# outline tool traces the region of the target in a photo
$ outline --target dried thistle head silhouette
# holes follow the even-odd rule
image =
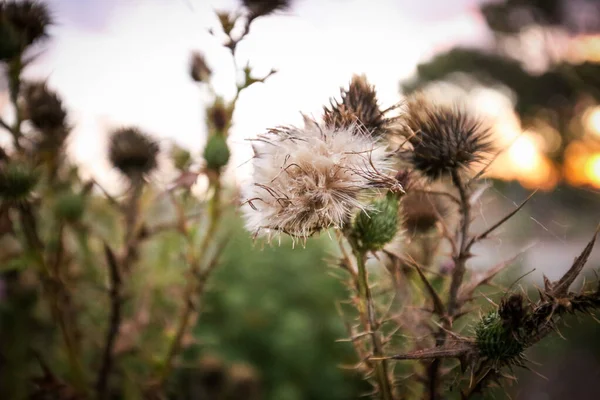
[[[341,228],[349,222],[355,210],[365,209],[364,190],[374,188],[375,176],[382,176],[387,169],[387,151],[357,125],[337,130],[330,126],[323,126],[306,117],[304,127],[279,127],[259,136],[253,146],[255,156],[253,160],[254,170],[253,181],[246,191],[245,211],[247,228],[257,234],[281,232],[297,237],[305,238],[322,229],[333,227]]]
[[[249,11],[250,15],[250,19],[254,19],[258,17],[265,16],[273,13],[277,11],[284,10],[288,9],[291,3],[291,0],[243,0],[243,4]]]
[[[42,2],[28,0],[18,1],[11,0],[0,3],[0,25],[10,27],[5,31],[11,32],[17,36],[14,37],[18,40],[20,50],[22,50],[27,46],[45,37],[47,28],[52,22],[50,14],[47,7]]]
[[[210,68],[207,64],[203,55],[198,52],[194,52],[191,57],[190,66],[190,75],[194,81],[199,82],[209,82],[212,72]]]
[[[23,92],[24,106],[23,108],[24,118],[30,121],[40,134],[36,144],[39,150],[44,149],[55,150],[61,148],[67,137],[70,131],[67,122],[67,113],[63,106],[61,99],[53,91],[49,90],[45,82],[33,82],[25,85]]]
[[[372,136],[380,136],[384,134],[387,126],[391,123],[391,119],[386,118],[385,113],[380,110],[375,89],[372,85],[370,85],[364,75],[354,75],[347,89],[344,88],[340,89],[341,97],[341,102],[332,99],[329,107],[324,107],[324,114],[323,118],[326,125],[336,128],[346,128],[357,124],[362,125]]]
[[[482,123],[458,107],[448,107],[435,104],[418,95],[408,100],[405,111],[403,115],[404,129],[409,142],[413,148],[409,150],[401,150],[400,156],[410,162],[412,166],[424,176],[432,180],[462,172],[474,164],[483,160],[492,149],[489,130],[483,127]]]
[[[127,128],[122,128],[114,132],[110,140],[109,153],[109,159],[113,166],[119,170],[126,176],[131,179],[136,178],[143,178],[155,169],[157,165],[157,157],[159,150],[158,144],[147,135],[136,128],[129,127]]]

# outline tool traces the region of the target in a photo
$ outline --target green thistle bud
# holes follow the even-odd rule
[[[398,198],[394,195],[390,193],[385,197],[377,200],[372,203],[368,212],[360,212],[355,219],[353,228],[359,245],[361,249],[367,251],[380,249],[393,240],[398,231],[399,223],[398,209],[399,205]]]
[[[175,167],[179,170],[183,171],[189,169],[192,162],[192,158],[191,154],[188,150],[176,145],[171,149],[171,158],[173,162]]]
[[[519,357],[525,348],[524,344],[519,340],[520,336],[520,330],[511,328],[500,315],[499,311],[493,311],[484,316],[475,327],[476,340],[476,344],[481,355],[493,360],[509,363],[512,360]]]
[[[24,199],[29,195],[34,188],[38,180],[38,176],[32,169],[25,165],[20,163],[10,163],[0,169],[0,198],[2,199],[15,201]]]
[[[61,194],[57,199],[54,207],[54,211],[56,215],[60,218],[70,222],[74,222],[80,219],[83,214],[85,207],[85,198],[81,195],[68,191]]]
[[[225,137],[221,135],[214,135],[209,138],[204,151],[204,157],[206,161],[208,169],[217,170],[226,165],[228,161],[230,156],[230,152],[228,147],[226,141]]]

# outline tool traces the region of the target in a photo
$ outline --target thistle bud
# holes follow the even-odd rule
[[[109,159],[113,166],[119,170],[125,175],[131,179],[149,174],[157,165],[157,157],[159,150],[158,144],[148,136],[137,129],[137,128],[121,128],[114,132],[110,140],[109,155]]]
[[[190,168],[192,162],[192,158],[191,154],[188,150],[176,145],[171,149],[171,158],[175,167],[176,168],[181,171],[184,171]]]
[[[27,197],[33,190],[38,181],[38,175],[27,165],[17,162],[12,162],[0,168],[0,199],[15,201],[21,200]]]
[[[190,75],[194,81],[199,82],[209,82],[212,72],[206,63],[204,56],[198,52],[194,52],[192,55],[190,65]]]
[[[55,214],[60,218],[70,222],[74,222],[79,220],[83,214],[85,207],[85,200],[83,196],[70,191],[66,191],[58,196],[54,208]]]
[[[230,123],[231,117],[231,109],[227,107],[223,99],[219,97],[215,101],[212,106],[207,109],[207,118],[210,130],[219,134],[225,134],[228,127]]]
[[[481,355],[497,362],[509,363],[521,357],[526,347],[522,339],[524,336],[523,322],[525,315],[522,296],[518,295],[511,295],[508,300],[503,300],[498,310],[493,311],[484,316],[475,327],[476,340],[476,344]]]
[[[217,15],[218,18],[222,28],[225,34],[229,35],[233,29],[235,24],[235,19],[231,17],[229,13],[227,12],[218,12]]]
[[[230,156],[230,152],[224,136],[220,135],[213,135],[209,137],[209,138],[204,151],[204,158],[206,161],[208,168],[212,170],[218,170],[226,165],[228,161]]]
[[[0,25],[9,24],[13,33],[18,39],[18,47],[20,52],[27,46],[46,36],[47,27],[51,24],[51,18],[47,7],[43,4],[37,1],[26,0],[20,1],[9,0],[0,3]],[[9,46],[13,48],[14,44]]]
[[[55,149],[61,147],[70,132],[66,122],[67,114],[58,95],[49,89],[45,82],[36,82],[25,85],[23,93],[24,103],[24,118],[29,120],[41,135],[39,145],[43,148],[48,148]]]
[[[393,194],[389,194],[385,197],[374,201],[366,211],[361,211],[357,216],[355,220],[353,229],[360,248],[365,251],[372,251],[380,249],[393,240],[398,231],[399,225],[399,219],[398,212],[399,202],[397,197]]]

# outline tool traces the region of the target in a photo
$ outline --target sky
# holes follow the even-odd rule
[[[209,95],[189,79],[188,63],[191,51],[202,50],[214,72],[214,85],[218,93],[228,97],[233,96],[235,75],[232,59],[219,40],[207,33],[209,27],[218,27],[214,10],[234,10],[239,6],[237,1],[177,0],[47,0],[56,22],[50,33],[51,37],[37,61],[27,72],[28,77],[45,79],[64,98],[74,129],[70,146],[74,159],[101,181],[114,179],[106,160],[106,138],[111,129],[124,125],[137,125],[167,145],[171,140],[198,152],[204,144],[203,111]],[[258,84],[243,93],[237,108],[230,142],[234,151],[234,163],[242,163],[251,156],[247,140],[271,126],[300,122],[300,112],[317,115],[330,97],[338,95],[340,87],[348,83],[353,73],[365,74],[377,88],[382,105],[388,106],[400,100],[399,82],[411,76],[417,64],[458,43],[478,46],[491,39],[475,0],[295,0],[291,10],[257,20],[247,38],[239,46],[237,65],[251,63],[257,75],[266,74],[272,67],[279,71],[264,84]]]

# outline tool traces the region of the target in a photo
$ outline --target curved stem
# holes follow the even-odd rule
[[[357,278],[357,286],[359,298],[359,305],[358,309],[364,329],[369,335],[371,339],[372,349],[373,356],[379,358],[384,356],[382,341],[378,331],[379,327],[379,322],[377,319],[371,291],[368,282],[368,278],[365,261],[365,252],[358,249],[356,241],[349,235],[346,236],[351,245],[357,264],[358,271]],[[387,361],[385,360],[377,360],[374,365],[375,373],[380,396],[382,400],[393,400],[392,387],[389,379]]]
[[[186,236],[188,240],[188,257],[190,264],[189,272],[191,276],[186,286],[183,297],[184,303],[174,337],[170,344],[164,361],[156,382],[156,387],[162,387],[172,370],[174,359],[181,350],[183,337],[188,330],[193,318],[198,312],[197,306],[195,298],[201,296],[208,276],[214,266],[209,265],[202,271],[202,261],[217,230],[221,212],[220,201],[221,187],[220,180],[217,178],[213,184],[214,191],[209,204],[209,225],[201,243],[199,253],[192,252],[195,246],[189,233],[185,230]]]

